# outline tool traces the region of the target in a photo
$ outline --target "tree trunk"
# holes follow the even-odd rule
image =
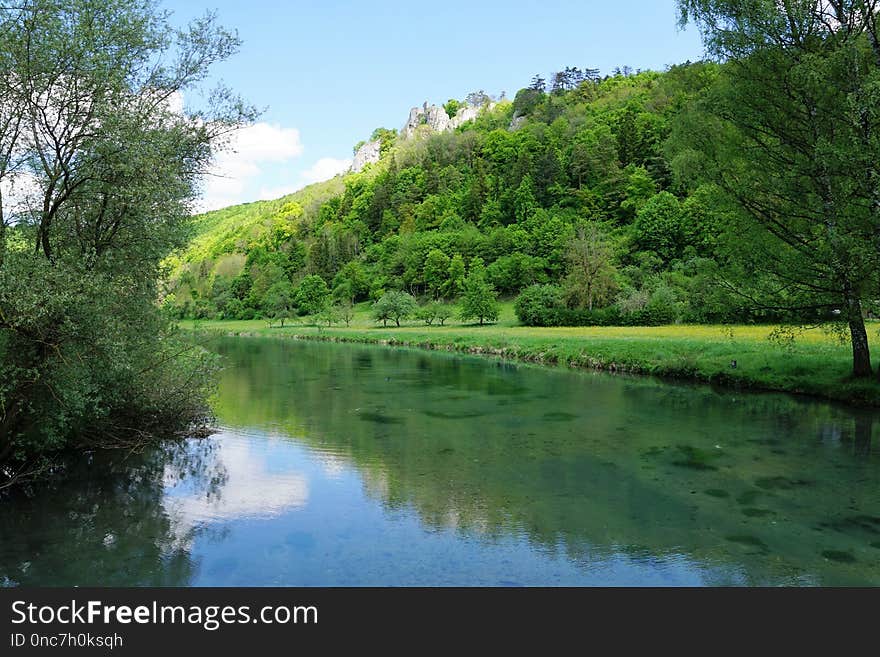
[[[867,333],[862,313],[860,300],[850,297],[847,301],[848,309],[848,319],[851,337],[853,356],[853,376],[858,378],[871,376],[872,371]]]

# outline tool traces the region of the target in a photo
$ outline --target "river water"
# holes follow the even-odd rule
[[[570,585],[880,585],[880,467],[874,413],[784,395],[749,394],[633,378],[518,365],[441,353],[231,337],[216,346],[226,360],[215,405],[221,430],[213,436],[123,458],[97,455],[72,475],[27,497],[20,495],[0,501],[0,585],[258,586],[463,585],[497,586]]]

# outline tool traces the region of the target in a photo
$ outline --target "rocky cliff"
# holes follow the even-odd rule
[[[436,105],[429,105],[426,101],[422,107],[412,108],[407,121],[400,133],[401,139],[409,139],[413,137],[420,126],[426,125],[434,132],[444,132],[453,130],[462,125],[477,118],[483,108],[467,105],[459,109],[455,117],[450,118],[444,108]]]
[[[449,117],[445,109],[437,105],[429,105],[426,101],[422,106],[412,108],[405,124],[398,135],[401,140],[407,140],[412,138],[421,130],[428,133],[435,132],[446,132],[451,131],[468,122],[476,119],[484,108],[468,105],[461,107],[453,118]],[[374,140],[363,144],[356,152],[350,171],[357,173],[363,171],[367,165],[378,162],[381,156],[381,140]],[[493,107],[494,103],[489,105],[488,110]]]
[[[381,144],[380,139],[363,144],[357,151],[352,162],[351,171],[355,173],[361,172],[369,164],[379,162],[381,154]]]

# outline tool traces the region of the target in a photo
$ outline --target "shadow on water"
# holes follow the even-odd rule
[[[11,583],[79,583],[84,561],[105,584],[501,584],[693,584],[880,585],[880,494],[875,413],[781,395],[753,395],[641,379],[504,364],[468,357],[366,347],[239,339],[223,341],[219,349],[229,361],[215,408],[226,430],[220,438],[155,452],[126,465],[93,464],[78,477],[29,498],[2,502],[0,526],[13,528],[0,545],[0,577]]]

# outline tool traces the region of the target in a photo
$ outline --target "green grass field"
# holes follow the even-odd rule
[[[528,362],[669,377],[750,389],[781,391],[811,395],[863,405],[880,405],[880,382],[850,379],[851,347],[827,331],[816,329],[800,334],[792,344],[771,340],[772,326],[705,326],[535,328],[518,326],[511,303],[504,303],[499,323],[485,326],[463,325],[453,319],[444,326],[427,326],[411,321],[400,327],[378,325],[369,318],[369,304],[360,304],[350,326],[318,327],[309,320],[286,322],[284,329],[265,320],[181,322],[183,328],[201,331],[214,331],[227,335],[266,336],[379,344],[465,352]],[[872,338],[877,336],[879,326],[873,323],[869,328]]]

